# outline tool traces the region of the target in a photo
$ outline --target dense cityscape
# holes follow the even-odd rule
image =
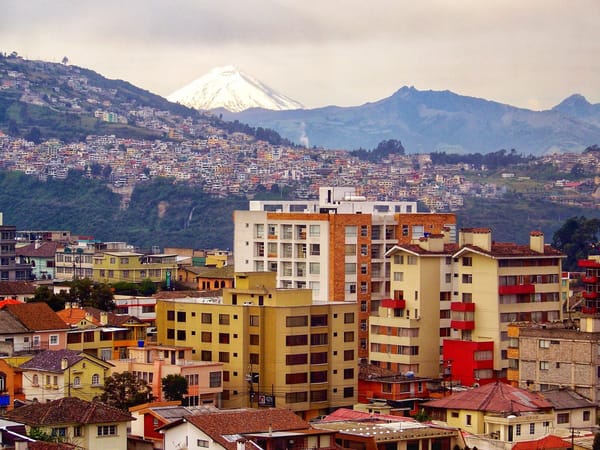
[[[0,448],[23,450],[483,450],[600,450],[600,351],[600,149],[596,142],[581,143],[599,133],[600,108],[575,94],[543,116],[497,103],[491,107],[508,111],[488,133],[502,136],[508,122],[536,146],[539,132],[582,151],[544,151],[528,156],[511,147],[466,154],[435,147],[416,154],[399,139],[382,138],[375,149],[311,147],[305,134],[293,142],[271,128],[224,120],[222,110],[190,107],[71,63],[65,55],[59,63],[29,59],[14,51],[0,54],[0,184],[3,189],[0,207]],[[427,134],[436,124],[454,134],[470,134],[478,121],[451,104],[449,111],[420,105],[414,112],[424,117],[417,134]],[[230,65],[206,78],[220,86],[210,99],[219,100],[225,85],[250,80]],[[535,206],[551,212],[553,232],[520,226]],[[252,79],[257,95],[292,110],[303,106]],[[458,217],[469,203],[482,210],[476,226],[460,224]],[[18,222],[35,211],[38,225],[58,217],[58,226],[27,227]],[[229,105],[261,109],[229,94]],[[494,207],[502,202],[520,204],[511,214]],[[327,106],[324,121],[343,123]],[[198,249],[199,236],[220,241]],[[78,230],[66,226],[69,216],[78,216]],[[144,246],[127,241],[126,227]],[[397,92],[399,97],[417,93],[413,87]],[[70,180],[68,203],[60,196]],[[141,19],[125,28],[144,29]],[[38,206],[21,200],[38,195]]]

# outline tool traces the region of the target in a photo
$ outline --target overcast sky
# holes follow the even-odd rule
[[[214,67],[232,64],[278,91],[310,107],[330,105],[351,106],[385,98],[406,84],[421,90],[445,90],[533,109],[548,109],[574,93],[580,93],[593,103],[600,103],[600,0],[175,0],[2,0],[0,14],[0,51],[17,52],[24,57],[58,62],[66,55],[72,64],[92,69],[109,78],[124,79],[140,87],[165,96],[204,74]]]

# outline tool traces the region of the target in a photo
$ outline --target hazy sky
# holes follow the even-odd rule
[[[66,55],[72,64],[92,69],[110,78],[118,78],[165,96],[209,71],[213,67],[232,64],[277,90],[312,108],[332,104],[343,106],[357,105],[387,97],[405,84],[421,90],[446,90],[534,109],[549,109],[573,93],[580,93],[593,103],[600,103],[600,0],[183,0],[2,0],[0,14],[0,52],[16,51],[26,58],[59,61]]]

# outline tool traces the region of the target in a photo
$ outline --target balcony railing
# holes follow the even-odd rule
[[[405,309],[406,307],[406,301],[402,299],[394,299],[386,298],[388,299],[383,299],[381,304],[383,307],[397,309]]]
[[[451,302],[450,307],[451,307],[451,311],[468,312],[474,312],[475,310],[475,303],[453,302]]]
[[[584,291],[582,294],[582,296],[586,299],[595,299],[598,297],[598,293],[593,291]]]
[[[581,280],[585,283],[593,284],[597,283],[598,279],[596,276],[582,276]]]
[[[475,322],[473,321],[461,320],[451,320],[451,325],[450,323],[451,328],[455,329],[464,330],[473,330],[475,327]]]
[[[535,293],[535,285],[531,284],[520,284],[516,285],[499,286],[499,295],[523,294],[531,294]]]

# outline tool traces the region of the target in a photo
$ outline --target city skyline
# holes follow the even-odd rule
[[[104,2],[53,2],[6,0],[0,20],[1,52],[15,51],[26,58],[60,61],[66,56],[72,64],[92,69],[110,78],[120,78],[164,97],[217,66],[233,64],[277,90],[311,108],[329,105],[352,106],[385,98],[406,84],[421,90],[446,90],[536,110],[551,108],[571,94],[580,93],[593,103],[600,102],[600,86],[598,82],[600,45],[595,35],[600,3],[590,0],[567,3],[559,0],[522,2],[493,0],[482,2],[463,0],[451,4],[438,0],[415,3],[380,0],[373,2],[343,1],[307,2],[253,0],[246,2],[227,0],[216,3],[189,1],[163,2],[158,1]]]

